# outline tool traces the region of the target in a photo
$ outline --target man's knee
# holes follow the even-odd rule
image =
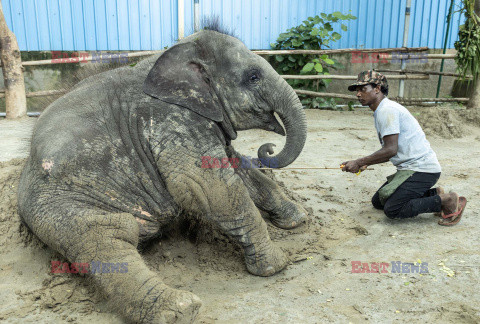
[[[392,204],[389,204],[389,203],[388,199],[387,202],[385,204],[383,209],[386,216],[391,219],[395,219],[402,218],[400,215],[401,208],[397,208],[399,207]]]
[[[383,210],[384,208],[380,201],[378,192],[372,197],[371,201],[374,208],[378,209]]]

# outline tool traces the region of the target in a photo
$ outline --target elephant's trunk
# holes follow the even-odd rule
[[[306,116],[301,103],[298,97],[292,88],[282,78],[281,82],[284,84],[280,87],[285,89],[281,93],[286,94],[275,100],[276,106],[274,110],[279,116],[285,128],[286,134],[286,141],[285,145],[279,154],[272,156],[273,152],[273,144],[271,143],[263,144],[258,151],[258,157],[261,159],[262,163],[270,167],[281,168],[289,165],[296,159],[301,152],[304,146],[306,140],[307,132]]]

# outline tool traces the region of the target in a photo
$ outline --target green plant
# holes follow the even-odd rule
[[[348,108],[349,111],[353,111],[355,110],[354,106],[355,102],[350,100],[347,104]]]
[[[307,18],[301,25],[288,29],[286,33],[281,33],[275,43],[270,44],[273,50],[293,50],[297,49],[314,50],[329,48],[331,43],[339,40],[342,36],[334,30],[333,24],[342,21],[346,21],[356,19],[356,17],[350,14],[345,15],[339,12],[335,12],[328,15],[324,13],[316,16]],[[330,75],[330,69],[334,70],[344,67],[337,60],[330,58],[326,54],[322,55],[290,54],[286,55],[276,55],[270,58],[270,62],[279,74],[323,75]],[[324,91],[332,79],[303,80],[295,79],[286,80],[293,88],[314,91]],[[334,107],[336,103],[334,99],[314,98],[300,95],[301,102],[308,108]],[[341,29],[347,32],[347,26],[341,22]]]
[[[466,20],[464,25],[460,26],[459,33],[459,40],[455,42],[454,46],[457,51],[456,62],[458,71],[462,74],[464,79],[467,74],[471,73],[475,80],[479,77],[480,67],[480,17],[475,12],[475,0],[462,0],[462,5],[461,12],[465,13]]]

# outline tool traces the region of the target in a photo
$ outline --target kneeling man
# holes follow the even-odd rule
[[[453,192],[445,193],[441,187],[433,188],[441,174],[441,167],[435,154],[418,122],[405,107],[387,98],[388,92],[388,84],[385,76],[375,71],[370,70],[359,73],[357,82],[347,88],[351,91],[356,91],[356,95],[362,106],[369,106],[374,113],[375,126],[382,148],[368,156],[342,163],[342,171],[356,173],[361,169],[371,165],[390,161],[397,167],[397,172],[387,178],[387,182],[376,192],[372,199],[373,206],[378,209],[383,209],[388,218],[410,218],[422,213],[437,212],[442,217],[438,224],[448,226],[458,224],[466,205],[466,199]]]

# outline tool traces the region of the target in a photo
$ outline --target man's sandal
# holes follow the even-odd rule
[[[446,215],[444,215],[442,211],[441,215],[442,219],[438,220],[438,224],[444,226],[452,226],[457,224],[460,220],[465,209],[467,202],[466,198],[462,196],[459,197],[459,202],[457,207],[457,211],[453,213]]]

